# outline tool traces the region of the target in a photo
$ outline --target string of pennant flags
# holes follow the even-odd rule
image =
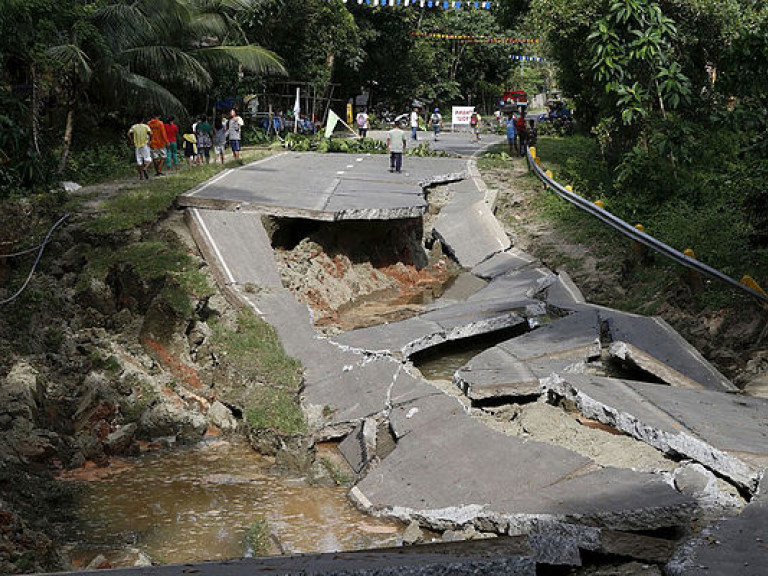
[[[521,38],[507,37],[485,36],[462,35],[433,32],[412,31],[409,36],[449,40],[456,40],[468,43],[483,43],[506,44],[535,44],[539,43],[539,39],[535,38]]]
[[[355,3],[362,5],[376,7],[417,6],[423,8],[464,9],[479,9],[490,10],[493,2],[487,1],[446,0],[342,0],[344,4],[351,3]]]

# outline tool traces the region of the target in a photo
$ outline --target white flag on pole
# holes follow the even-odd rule
[[[301,107],[300,106],[300,89],[301,88],[297,87],[296,92],[296,98],[295,103],[293,108],[294,116],[294,132],[298,132],[298,123],[300,112]]]

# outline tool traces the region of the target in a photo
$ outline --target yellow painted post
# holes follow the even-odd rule
[[[539,156],[535,157],[535,161],[537,165],[537,166],[541,167],[541,160]]]
[[[633,241],[633,249],[635,260],[639,262],[646,262],[648,259],[648,252],[647,247],[643,244],[637,241]],[[644,226],[639,223],[635,225],[636,229],[641,232],[645,232]]]
[[[573,187],[570,185],[566,185],[565,188],[567,190],[570,192],[573,192]]]
[[[703,291],[704,287],[703,281],[700,273],[696,270],[688,269],[687,276],[687,282],[695,294]],[[684,255],[695,260],[696,256],[694,250],[691,248],[686,248],[683,252]]]
[[[605,209],[604,204],[602,200],[598,200],[594,202],[595,205],[601,209]]]
[[[768,296],[766,292],[750,275],[745,275],[741,278],[740,282],[749,288],[761,294]]]
[[[531,157],[535,159],[537,156],[536,147],[529,147],[529,152],[531,156]]]
[[[553,179],[553,172],[551,170],[547,170],[545,173],[546,175],[549,179]]]

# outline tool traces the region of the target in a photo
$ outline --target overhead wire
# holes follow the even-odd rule
[[[0,305],[4,305],[10,303],[20,296],[27,287],[33,276],[54,231],[68,219],[71,214],[67,213],[57,220],[48,231],[44,239],[39,245],[38,247],[21,251],[21,253],[25,253],[34,252],[34,250],[38,250],[37,256],[33,264],[27,277],[21,287],[11,296],[0,301]],[[16,255],[21,255],[17,253]]]

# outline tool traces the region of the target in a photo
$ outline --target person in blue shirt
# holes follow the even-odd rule
[[[514,156],[515,150],[516,131],[515,126],[515,119],[513,113],[509,112],[505,120],[507,136],[507,140],[509,151],[510,156]]]

